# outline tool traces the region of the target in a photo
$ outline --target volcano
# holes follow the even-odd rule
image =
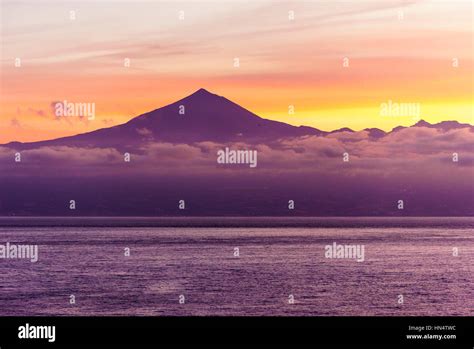
[[[12,142],[7,145],[20,149],[29,149],[44,146],[102,147],[110,147],[118,149],[135,149],[148,142],[153,141],[175,143],[190,143],[206,141],[223,142],[236,142],[240,141],[248,143],[267,142],[286,137],[296,137],[308,135],[322,135],[327,133],[314,128],[303,126],[297,127],[285,123],[264,119],[233,102],[225,98],[201,88],[192,94],[174,103],[138,116],[123,124],[86,133],[52,140],[27,143]]]
[[[0,147],[0,215],[43,216],[288,216],[474,216],[474,189],[472,185],[474,133],[473,126],[453,121],[431,124],[422,120],[410,127],[398,127],[389,132],[372,127],[357,132],[345,127],[330,133],[303,126],[298,127],[262,118],[224,97],[200,89],[194,93],[174,103],[138,116],[123,124],[78,135],[51,140],[28,143],[13,142]],[[255,161],[252,166],[235,166],[229,161],[220,162],[219,157],[224,150],[253,152]],[[72,211],[69,206],[70,200],[75,200],[77,207]],[[404,210],[398,209],[399,199],[405,202]],[[293,210],[288,208],[291,201],[297,203]],[[185,210],[177,204],[185,199]]]
[[[306,126],[295,126],[285,123],[262,118],[228,99],[201,88],[190,95],[173,103],[138,116],[123,124],[86,133],[50,140],[34,142],[12,142],[3,146],[19,150],[24,150],[50,146],[62,146],[84,148],[113,148],[123,151],[136,151],[151,142],[155,142],[179,144],[190,144],[206,141],[224,143],[242,142],[248,144],[255,144],[262,143],[269,144],[283,138],[292,138],[304,136],[325,136],[331,134],[343,132],[357,132],[347,128],[343,128],[329,132]],[[424,127],[436,129],[444,132],[455,129],[468,128],[474,133],[474,127],[468,124],[462,124],[455,121],[446,121],[436,124],[431,124],[422,120],[415,125],[406,127],[400,126],[389,132],[374,128],[365,129],[370,139],[377,140],[391,133],[413,127]]]

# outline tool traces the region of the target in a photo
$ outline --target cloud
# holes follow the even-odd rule
[[[114,124],[116,123],[114,119],[112,118],[105,118],[101,120],[103,124],[108,125]]]
[[[22,127],[20,122],[16,117],[12,117],[14,118],[11,118],[10,123],[11,126],[16,128],[20,128]]]
[[[146,136],[150,136],[154,133],[152,131],[146,128],[137,128],[136,131],[139,135]]]
[[[440,179],[471,178],[474,174],[474,133],[467,128],[444,131],[430,128],[414,127],[394,132],[378,140],[369,138],[366,131],[354,133],[346,132],[335,133],[325,137],[311,136],[280,140],[273,144],[261,144],[202,142],[191,144],[178,144],[150,141],[131,154],[131,163],[126,163],[122,152],[112,148],[84,148],[57,146],[40,148],[22,151],[21,172],[13,162],[13,150],[0,146],[0,162],[9,174],[41,170],[42,174],[74,174],[82,176],[129,174],[143,174],[187,176],[200,175],[223,175],[227,176],[257,173],[271,176],[283,174],[308,174],[314,176],[352,177],[356,176],[375,177],[411,178],[418,181]],[[221,166],[217,164],[217,151],[227,148],[235,150],[257,150],[258,166],[254,169],[244,166]],[[344,152],[349,155],[349,161],[343,161]],[[459,157],[458,163],[453,161],[454,152]],[[148,135],[147,130],[140,130],[141,134]]]
[[[30,107],[29,109],[28,107],[28,112],[31,113],[32,113],[38,116],[42,116],[42,117],[46,116],[47,113],[44,110],[40,109],[35,109]]]

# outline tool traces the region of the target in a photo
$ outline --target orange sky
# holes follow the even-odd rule
[[[88,1],[79,3],[56,1],[45,4],[40,1],[21,3],[2,1],[0,120],[0,143],[12,141],[33,141],[80,133],[125,122],[132,117],[175,101],[202,87],[230,99],[261,116],[297,125],[303,124],[326,130],[348,127],[358,130],[368,127],[377,127],[387,130],[399,125],[411,125],[421,118],[432,123],[450,119],[473,124],[473,22],[471,1],[342,1],[272,2],[266,1],[174,2],[160,1],[135,3],[125,2]],[[52,103],[65,100],[80,103],[96,103],[96,118],[90,121],[76,117],[54,117]],[[389,101],[396,103],[417,103],[420,107],[420,115],[382,115],[380,106]],[[21,67],[15,67],[15,58],[21,58]],[[289,106],[294,106],[294,113],[289,113]],[[130,58],[130,67],[123,63]],[[234,66],[237,57],[240,65]]]

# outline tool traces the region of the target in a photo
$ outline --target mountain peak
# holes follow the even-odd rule
[[[203,88],[200,88],[190,95],[187,97],[196,96],[218,96],[214,94]]]
[[[417,122],[414,126],[419,127],[429,127],[433,125],[423,120],[421,120]]]
[[[342,127],[344,128],[340,128],[329,132],[331,135],[332,133],[347,132],[354,133],[355,131],[347,127]]]
[[[210,92],[204,88],[200,89],[176,102],[137,117],[127,123],[127,130],[123,129],[115,132],[127,133],[132,142],[137,142],[137,131],[140,135],[138,141],[150,139],[173,143],[210,141],[222,142],[239,141],[260,142],[266,140],[271,140],[280,138],[319,134],[319,130],[310,127],[302,128],[276,121],[264,119],[260,117],[225,97]],[[144,131],[146,136],[142,137]],[[124,141],[124,137],[120,138]]]

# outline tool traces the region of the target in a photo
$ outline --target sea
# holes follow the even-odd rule
[[[474,217],[256,217],[174,217],[170,218],[148,217],[5,217],[0,219],[0,246],[37,245],[37,262],[26,258],[0,258],[0,316],[68,315],[157,316],[396,316],[474,315]],[[337,246],[363,247],[363,261],[349,254],[332,255]]]

